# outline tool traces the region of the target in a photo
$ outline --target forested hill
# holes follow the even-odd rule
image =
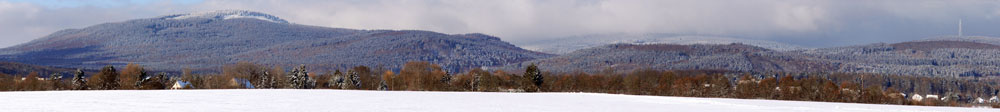
[[[75,69],[61,68],[50,67],[44,66],[25,64],[21,63],[7,62],[0,62],[0,74],[19,75],[27,75],[33,72],[38,75],[49,76],[52,74],[56,74],[58,76],[63,76],[65,77],[70,75],[67,75],[76,71]],[[93,72],[91,71],[84,71],[87,72]]]
[[[620,72],[628,72],[640,69],[665,70],[720,70],[744,72],[758,72],[829,73],[867,73],[929,76],[962,77],[999,76],[1000,71],[1000,46],[988,42],[963,39],[938,39],[934,40],[923,40],[894,43],[881,43],[865,45],[786,51],[779,51],[743,44],[701,44],[689,45],[667,44],[615,44],[579,50],[555,57],[508,65],[501,69],[516,70],[531,64],[537,64],[543,69],[555,72],[587,72],[592,73],[610,70]]]
[[[153,18],[139,19],[95,25],[80,29],[71,29],[63,30],[33,41],[0,50],[0,61],[8,61],[57,67],[95,69],[107,65],[122,65],[133,63],[144,65],[151,70],[178,71],[185,67],[197,70],[215,70],[223,65],[244,61],[274,66],[293,66],[304,64],[316,69],[345,68],[357,66],[383,67],[387,69],[397,69],[407,61],[427,61],[445,66],[449,71],[456,72],[483,66],[495,66],[548,57],[553,55],[520,49],[495,37],[482,34],[445,34],[427,31],[403,30],[360,30],[311,26],[290,23],[277,17],[257,12],[224,10],[209,12],[171,15]]]

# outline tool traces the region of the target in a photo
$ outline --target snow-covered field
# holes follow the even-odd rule
[[[133,90],[111,91],[52,91],[30,92],[0,92],[0,111],[69,111],[73,112],[90,111],[135,111],[139,112],[160,111],[258,111],[279,112],[322,111],[345,112],[590,112],[672,112],[679,111],[702,112],[779,112],[783,111],[834,112],[893,112],[897,111],[914,112],[995,112],[1000,110],[984,108],[938,107],[862,104],[788,101],[676,97],[646,96],[587,93],[492,93],[470,92],[423,92],[401,91],[364,91],[342,90],[292,90],[288,89],[266,90],[151,90],[145,91]]]

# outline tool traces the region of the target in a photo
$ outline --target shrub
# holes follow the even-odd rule
[[[126,90],[137,89],[141,86],[142,80],[147,77],[147,73],[141,65],[130,63],[126,65],[125,69],[121,70],[120,75],[118,76],[120,87],[117,88]]]
[[[109,65],[104,67],[103,67],[97,75],[92,78],[94,83],[95,84],[94,88],[101,90],[115,90],[121,87],[119,81],[119,73],[113,66]]]

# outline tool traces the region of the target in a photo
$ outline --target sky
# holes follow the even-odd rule
[[[569,0],[0,0],[0,47],[6,47],[30,41],[64,29],[82,28],[98,24],[144,18],[151,18],[165,15],[223,10],[248,10],[272,14],[295,24],[358,29],[426,30],[452,34],[481,33],[492,35],[513,43],[583,35],[625,33],[639,34],[646,33],[664,33],[688,35],[708,35],[750,39],[768,40],[810,47],[829,47],[884,42],[898,42],[932,37],[957,35],[958,20],[963,20],[964,35],[1000,37],[1000,0],[581,0],[577,1]]]

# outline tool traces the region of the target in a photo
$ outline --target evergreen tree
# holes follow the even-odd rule
[[[300,89],[304,88],[302,86],[302,83],[300,83],[302,79],[299,78],[302,78],[298,75],[300,71],[299,67],[295,67],[297,68],[293,68],[292,72],[289,75],[288,73],[289,84],[290,88]]]
[[[62,80],[62,75],[57,73],[52,73],[48,78],[48,80],[51,84],[51,89],[56,90],[61,90],[63,88],[63,84],[61,80]]]
[[[381,83],[378,89],[378,90],[382,91],[386,91],[389,90],[388,85],[387,87],[386,81],[382,80],[384,81],[381,81]]]
[[[358,72],[353,70],[348,70],[347,75],[347,80],[349,80],[349,86],[352,86],[352,89],[361,89],[361,81]]]
[[[84,79],[84,72],[81,70],[83,69],[77,69],[76,74],[75,73],[73,80],[72,78],[73,89],[78,90],[83,90],[87,89],[87,87],[86,83]]]
[[[544,79],[544,78],[541,74],[541,72],[535,64],[530,64],[526,69],[524,76],[529,78],[535,86],[540,87],[542,83],[543,85]]]
[[[169,79],[166,78],[167,73],[161,72],[156,75],[148,78],[145,78],[140,84],[139,89],[166,89],[169,82]]]
[[[261,70],[261,72],[262,74],[254,76],[258,79],[256,84],[254,85],[256,89],[257,88],[275,88],[276,82],[274,78],[272,78],[271,73],[266,70]]]
[[[330,84],[329,86],[338,88],[339,89],[345,89],[347,85],[346,83],[345,85],[345,79],[342,72],[339,70],[335,70],[334,74],[333,75],[330,79]]]
[[[451,74],[446,72],[445,73],[442,77],[441,76],[440,82],[447,84],[451,82],[452,78]]]
[[[101,76],[100,79],[101,79],[103,83],[100,83],[98,88],[108,90],[114,90],[119,88],[120,84],[119,85],[119,80],[118,78],[119,74],[116,69],[112,66],[110,65],[106,65],[108,66],[103,67],[99,73],[97,73]]]
[[[480,87],[483,80],[481,79],[483,78],[482,74],[474,72],[470,72],[473,73],[473,78],[471,82],[470,81],[470,86],[472,91],[481,91],[479,90],[483,87]]]
[[[134,78],[139,79],[134,82],[135,83],[134,86],[136,88],[141,88],[142,84],[148,80],[150,80],[148,75],[146,71],[142,69],[141,68],[139,74]]]
[[[289,80],[291,88],[302,89],[308,89],[312,88],[315,84],[315,81],[309,78],[308,73],[305,67],[305,65],[301,65],[300,67],[293,69],[293,70],[289,77],[290,81]]]

